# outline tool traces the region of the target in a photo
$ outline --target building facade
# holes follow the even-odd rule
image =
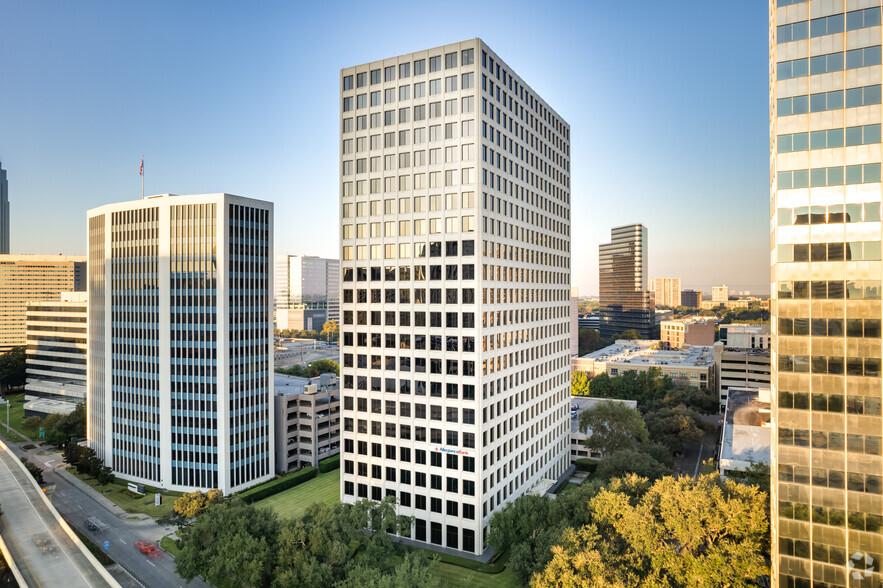
[[[727,401],[724,414],[720,448],[718,459],[719,469],[722,477],[738,479],[754,464],[770,465],[771,431],[770,388],[745,388],[733,387]]]
[[[320,331],[325,321],[333,320],[340,321],[339,281],[339,260],[301,255],[277,255],[275,259],[275,302],[277,329],[315,330]]]
[[[611,242],[599,246],[600,328],[601,337],[610,337],[631,329],[636,330],[642,338],[648,339],[653,337],[655,309],[653,294],[648,289],[647,263],[648,259],[647,240],[647,228],[639,223],[611,229]]]
[[[540,484],[562,475],[569,467],[570,247],[570,127],[479,38],[462,42],[341,70],[341,256],[342,278],[341,372],[344,422],[341,497],[344,502],[395,495],[400,513],[414,518],[413,540],[475,554],[484,551],[488,520],[494,511]]]
[[[718,393],[720,401],[721,411],[725,408],[727,401],[729,388],[733,387],[758,389],[770,387],[771,373],[771,359],[769,350],[729,347],[719,340],[715,345],[715,357]]]
[[[883,581],[880,564],[883,554],[883,425],[881,363],[881,281],[883,274],[881,263],[881,81],[881,2],[866,0],[837,1],[771,0],[769,4],[770,172],[770,210],[772,287],[772,408],[776,442],[772,448],[772,581],[777,586],[879,586]]]
[[[639,372],[658,369],[663,375],[667,375],[681,385],[712,389],[715,383],[715,373],[714,348],[701,346],[689,347],[679,350],[669,350],[661,349],[660,340],[618,340],[614,344],[578,358],[572,358],[571,369],[585,372],[590,378],[603,373],[613,377],[621,375],[629,371]]]
[[[59,300],[62,292],[85,291],[86,258],[82,256],[48,255],[26,255],[0,255],[0,350],[7,350],[12,347],[26,345],[26,314],[28,301]]]
[[[730,324],[720,326],[719,339],[726,347],[749,349],[770,349],[771,341],[770,324]]]
[[[700,308],[702,303],[702,292],[688,289],[681,292],[681,305],[692,308]]]
[[[579,345],[579,314],[578,310],[579,306],[579,288],[571,288],[570,303],[570,348],[571,356],[575,356],[578,355]]]
[[[724,285],[718,285],[712,287],[712,295],[711,300],[712,302],[721,303],[727,302],[729,299],[729,290],[728,286]]]
[[[276,473],[284,473],[306,466],[317,467],[319,461],[340,453],[340,391],[338,378],[326,374],[314,379],[298,378],[275,373],[275,421]]]
[[[650,289],[654,294],[656,306],[666,306],[674,308],[681,306],[682,301],[681,294],[681,278],[653,278],[649,281],[651,285]]]
[[[678,349],[685,345],[697,346],[712,346],[715,341],[715,319],[706,317],[688,317],[681,319],[665,320],[660,323],[661,346],[665,349]]]
[[[2,164],[0,164],[0,255],[10,254],[10,212],[8,194],[8,186],[7,171],[2,168]]]
[[[226,194],[179,196],[168,194],[96,208],[88,212],[89,248],[88,439],[100,458],[123,479],[173,490],[188,491],[218,488],[227,495],[273,477],[273,361],[272,284],[273,204]]]
[[[26,319],[26,364],[25,411],[26,415],[46,416],[53,413],[64,414],[72,412],[78,403],[86,402],[87,354],[87,298],[85,292],[66,292],[60,294],[60,300],[27,302]]]

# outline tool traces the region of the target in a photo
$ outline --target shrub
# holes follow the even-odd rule
[[[276,494],[314,478],[318,475],[318,469],[308,466],[297,472],[277,478],[266,483],[247,490],[239,494],[240,498],[247,503],[252,503]]]
[[[585,458],[577,459],[575,463],[576,469],[578,471],[592,473],[596,471],[599,462],[596,460]]]
[[[322,473],[326,473],[339,468],[340,466],[340,454],[339,454],[320,461],[318,464],[318,470]]]

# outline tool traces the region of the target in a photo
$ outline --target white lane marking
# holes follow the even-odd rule
[[[66,497],[66,494],[64,492],[60,492],[61,495]]]
[[[125,540],[121,539],[120,538],[121,544],[122,542],[125,546],[127,544]]]
[[[83,507],[79,505],[76,506],[81,510],[83,510]]]
[[[148,563],[154,567],[156,567],[156,565],[152,562],[148,560],[147,559],[147,563]]]

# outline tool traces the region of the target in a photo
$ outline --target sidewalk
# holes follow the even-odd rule
[[[130,514],[87,484],[72,474],[68,472],[66,466],[60,465],[53,471],[72,484],[76,486],[82,491],[90,495],[100,504],[118,518],[126,518],[130,516],[148,516],[146,515],[136,515]]]

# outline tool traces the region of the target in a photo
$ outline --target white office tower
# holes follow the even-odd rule
[[[491,513],[523,494],[547,487],[569,467],[570,247],[570,127],[479,39],[467,41],[341,70],[341,340],[344,460],[340,495],[345,502],[396,496],[399,513],[415,518],[411,536],[418,542],[481,554]]]
[[[2,169],[2,165],[0,165],[0,254],[8,254],[10,247],[10,216],[8,194],[8,183],[6,170]]]
[[[273,204],[226,194],[179,196],[168,194],[96,208],[88,212],[89,248],[88,436],[90,444],[120,478],[173,490],[221,489],[226,495],[273,477],[273,381],[272,282]]]

